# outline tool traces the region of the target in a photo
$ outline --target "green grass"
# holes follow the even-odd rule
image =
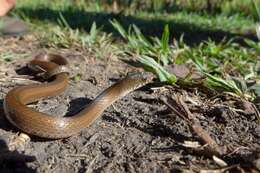
[[[259,96],[260,80],[259,78],[260,64],[258,55],[260,50],[260,43],[256,42],[255,24],[258,20],[259,15],[256,7],[260,5],[260,0],[253,1],[249,0],[242,1],[238,0],[223,1],[225,0],[212,0],[210,5],[201,0],[196,1],[192,0],[159,0],[143,1],[131,0],[125,1],[121,0],[118,9],[114,9],[111,2],[107,0],[91,1],[78,0],[76,1],[66,0],[44,1],[18,0],[17,8],[11,14],[19,16],[29,23],[37,33],[40,42],[43,47],[66,48],[76,47],[85,50],[92,51],[96,57],[102,58],[114,56],[120,57],[126,54],[128,58],[137,57],[139,63],[143,68],[156,74],[160,81],[167,82],[171,84],[186,84],[194,82],[188,77],[185,79],[177,79],[175,75],[167,71],[165,67],[172,64],[189,64],[206,77],[201,81],[197,81],[205,86],[218,92],[224,91],[238,95],[246,99],[252,100]]]
[[[134,54],[139,57],[139,61],[145,69],[156,74],[162,82],[167,82],[172,84],[176,82],[176,77],[165,70],[164,67],[170,64],[185,64],[192,62],[199,71],[205,75],[206,79],[204,82],[205,86],[221,91],[231,92],[245,98],[254,98],[255,96],[252,88],[247,87],[246,82],[251,79],[255,80],[259,80],[259,75],[257,72],[260,68],[260,64],[259,57],[257,57],[256,52],[259,45],[251,40],[245,40],[245,42],[250,44],[253,49],[249,49],[241,46],[231,40],[228,41],[224,40],[220,43],[216,43],[210,40],[202,43],[194,47],[190,47],[184,44],[182,40],[169,46],[169,30],[167,25],[166,25],[163,33],[161,39],[156,37],[149,40],[142,34],[138,28],[134,25],[127,31],[116,21],[112,21],[113,25],[128,43],[126,49]],[[173,56],[181,50],[183,50],[177,56]]]
[[[48,22],[54,24],[58,24],[58,19],[61,13],[68,22],[71,27],[89,31],[92,24],[95,21],[98,27],[102,26],[104,31],[109,32],[115,32],[109,21],[115,18],[125,27],[128,27],[130,23],[137,25],[142,31],[146,35],[160,36],[163,31],[163,26],[169,23],[169,29],[174,36],[179,36],[184,32],[186,36],[194,42],[197,38],[200,42],[201,35],[206,40],[208,35],[216,35],[222,37],[224,36],[231,37],[244,31],[252,29],[254,24],[254,20],[253,16],[246,16],[240,13],[234,13],[233,15],[219,14],[212,14],[205,12],[191,12],[184,9],[175,12],[159,11],[139,10],[137,11],[131,8],[125,8],[120,14],[110,13],[112,10],[107,10],[106,5],[101,6],[97,1],[94,3],[87,3],[90,5],[75,4],[74,1],[65,0],[57,1],[45,1],[41,0],[37,1],[32,1],[27,0],[23,1],[19,1],[15,13],[21,16],[32,23],[40,21],[43,22]]]
[[[119,8],[119,10],[124,10],[129,14],[133,14],[137,11],[162,12],[162,11],[173,12],[182,11],[184,10],[190,12],[201,12],[201,11],[209,13],[214,14],[224,13],[228,15],[231,15],[235,13],[239,13],[244,15],[257,16],[257,14],[252,4],[252,0],[242,0],[244,1],[238,0],[211,0],[209,5],[206,0],[148,0],[150,1],[144,0],[117,0]],[[112,0],[78,0],[72,1],[68,0],[68,1],[64,0],[60,2],[59,1],[44,1],[36,2],[27,0],[23,3],[19,3],[19,6],[29,6],[37,9],[39,3],[42,7],[44,5],[49,7],[50,3],[51,2],[51,6],[60,9],[66,6],[75,6],[81,9],[90,9],[93,11],[113,11],[112,4]],[[259,7],[260,3],[259,0],[254,0]]]

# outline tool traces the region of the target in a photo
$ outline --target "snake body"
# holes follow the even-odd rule
[[[29,67],[35,70],[41,69],[50,77],[54,78],[51,82],[39,84],[17,87],[8,92],[4,100],[4,110],[8,121],[19,129],[25,132],[39,137],[56,139],[69,137],[78,133],[91,124],[97,118],[102,114],[104,110],[117,100],[121,98],[130,92],[150,82],[152,78],[151,75],[140,73],[135,73],[126,77],[105,90],[94,99],[90,104],[77,114],[73,116],[60,118],[48,115],[34,110],[25,105],[43,98],[56,95],[64,91],[68,83],[69,77],[68,73],[60,67],[64,67],[67,63],[66,59],[61,56],[53,54],[45,54],[37,56],[29,63]]]

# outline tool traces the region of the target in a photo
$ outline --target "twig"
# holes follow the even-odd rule
[[[187,122],[188,122],[190,128],[199,138],[205,145],[206,143],[204,150],[207,150],[207,155],[213,155],[220,156],[226,153],[226,151],[224,147],[220,147],[210,136],[208,132],[204,130],[201,126],[196,120],[197,120],[195,116],[191,113],[187,105],[183,100],[182,96],[178,95],[176,96],[175,94],[174,98],[161,98],[161,101],[166,105],[177,115],[183,119]]]

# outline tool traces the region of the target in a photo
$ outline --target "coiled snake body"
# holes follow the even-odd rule
[[[104,110],[117,100],[134,90],[150,82],[152,78],[151,75],[140,73],[136,73],[128,76],[113,85],[104,91],[99,95],[85,108],[77,114],[71,117],[67,117],[57,118],[34,110],[25,105],[45,97],[56,95],[64,91],[68,83],[69,75],[62,68],[68,63],[62,56],[51,54],[44,54],[38,56],[30,62],[29,67],[35,69],[35,70],[40,69],[45,71],[48,77],[52,77],[55,79],[50,82],[43,84],[38,84],[18,87],[11,90],[6,96],[4,100],[4,108],[5,114],[10,123],[25,132],[37,136],[47,138],[53,138],[53,139],[69,137],[78,133],[83,129],[87,127],[98,117],[102,114]]]

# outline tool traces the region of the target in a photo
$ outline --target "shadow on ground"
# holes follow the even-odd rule
[[[115,30],[110,23],[110,20],[114,19],[118,20],[126,29],[131,23],[137,25],[146,36],[161,36],[163,31],[163,27],[167,24],[169,24],[170,31],[172,31],[171,38],[175,37],[179,38],[183,33],[185,42],[190,45],[196,43],[210,39],[218,42],[226,38],[226,39],[237,38],[237,42],[241,42],[242,38],[248,38],[256,40],[256,37],[252,34],[235,34],[230,32],[226,32],[221,30],[212,30],[188,23],[182,22],[177,22],[173,20],[168,21],[159,19],[152,19],[150,20],[146,19],[142,19],[131,16],[127,16],[123,14],[119,14],[100,12],[88,12],[81,10],[69,8],[61,11],[51,9],[47,8],[39,8],[35,9],[27,8],[19,8],[19,13],[21,13],[33,20],[40,20],[54,23],[58,23],[61,15],[65,18],[70,27],[77,28],[89,31],[91,26],[94,21],[98,27],[102,27],[103,31],[110,33],[112,32],[115,36],[119,36]]]
[[[4,103],[3,99],[0,99],[0,129],[6,130],[7,131],[14,130],[14,129],[10,123],[9,123],[5,117],[5,115],[3,105],[3,101]]]
[[[71,100],[69,104],[70,105],[66,114],[65,117],[71,117],[78,113],[86,107],[87,107],[87,105],[93,100],[86,98],[76,98],[78,99]]]
[[[34,156],[30,156],[21,154],[16,151],[9,151],[8,147],[4,140],[0,139],[0,172],[14,172],[12,173],[18,172],[22,172],[33,173],[36,171],[31,168],[30,168],[25,164],[28,162],[32,162],[36,160],[36,159]]]

